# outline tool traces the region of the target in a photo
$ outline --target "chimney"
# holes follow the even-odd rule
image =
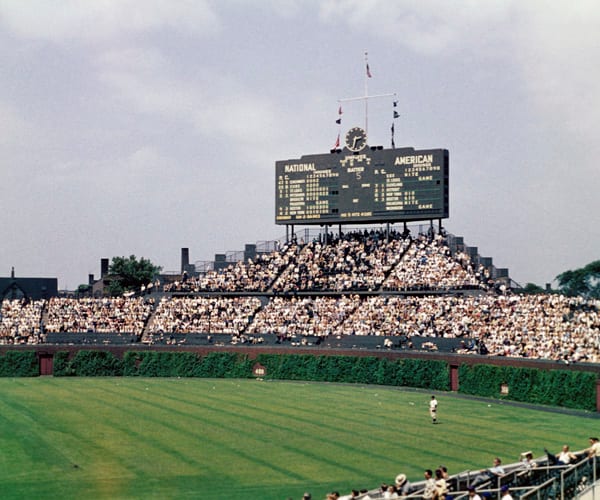
[[[189,248],[181,248],[181,272],[183,275],[183,272],[187,270],[189,267]]]
[[[101,261],[101,278],[104,278],[107,274],[108,276],[109,268],[109,259],[107,258],[102,258]]]

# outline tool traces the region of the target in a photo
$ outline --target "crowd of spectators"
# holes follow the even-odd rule
[[[422,290],[438,290],[442,289],[455,290],[466,288],[486,287],[490,280],[489,272],[482,267],[473,269],[470,259],[464,252],[458,252],[453,256],[442,235],[431,236],[419,235],[409,247],[405,256],[382,285],[384,290],[403,290],[407,291]]]
[[[316,240],[302,246],[294,263],[286,268],[273,285],[273,292],[287,293],[298,291],[372,291],[379,288],[390,270],[399,262],[409,245],[411,240],[396,232],[387,233],[373,232],[354,232],[332,239],[326,243]]]
[[[165,286],[165,292],[257,292],[293,293],[299,291],[372,291],[380,289],[399,291],[474,288],[486,288],[490,283],[489,271],[482,266],[474,269],[467,254],[458,251],[453,256],[442,234],[420,235],[414,238],[408,233],[373,231],[357,231],[324,238],[317,238],[310,242],[293,241],[285,245],[279,250],[266,254],[259,254],[252,260],[232,263],[222,270],[211,270],[196,277],[188,277],[185,273],[180,280]]]
[[[40,341],[42,312],[45,302],[42,300],[32,301],[24,299],[18,300],[5,300],[1,302],[0,313],[0,344],[36,344]]]
[[[387,234],[380,231],[346,233],[337,237],[318,238],[308,243],[294,240],[277,251],[266,254],[258,254],[254,259],[232,263],[222,270],[211,270],[197,277],[190,277],[183,275],[181,279],[164,287],[166,292],[234,292],[273,291],[277,293],[288,293],[298,291],[324,291],[375,290],[380,286],[391,269],[399,262],[411,241],[410,237],[392,230]]]
[[[567,362],[600,362],[600,302],[554,294],[524,295],[498,292],[493,286],[487,270],[473,265],[466,253],[450,251],[442,234],[412,236],[406,233],[365,231],[318,239],[308,243],[294,241],[269,254],[258,254],[254,260],[230,265],[227,269],[193,278],[183,278],[169,287],[167,294],[155,303],[151,295],[110,298],[53,298],[48,301],[2,301],[0,312],[0,343],[36,343],[44,340],[47,333],[68,332],[122,333],[156,335],[199,333],[242,335],[274,334],[283,339],[302,337],[383,336],[389,349],[400,343],[389,340],[398,337],[409,339],[417,337],[465,339],[460,352],[545,359]],[[458,294],[466,288],[476,290],[468,294]]]
[[[132,297],[102,298],[98,299],[92,298],[64,298],[54,297],[49,300],[46,317],[43,322],[45,332],[79,332],[102,333],[131,333],[135,335],[141,335],[148,320],[153,311],[154,300],[150,298]]]
[[[253,259],[246,262],[240,261],[231,264],[222,270],[211,270],[197,277],[189,277],[185,273],[181,279],[165,287],[165,292],[245,292],[256,291],[263,292],[268,290],[274,281],[284,269],[294,262],[298,249],[296,244],[286,244],[279,250],[266,254],[260,253]]]
[[[338,334],[341,326],[348,317],[360,303],[359,297],[355,295],[347,295],[335,298],[323,296],[310,297],[306,296],[294,297],[273,297],[266,306],[259,311],[248,329],[249,333],[275,334],[282,339],[293,339],[297,337],[304,337],[317,336],[321,337]]]
[[[325,500],[378,500],[411,498],[429,500],[441,500],[453,498],[483,499],[498,498],[505,500],[527,496],[533,498],[575,498],[576,494],[585,491],[592,477],[596,477],[600,468],[600,463],[597,459],[600,455],[600,440],[596,437],[589,437],[590,446],[572,453],[568,444],[563,445],[561,452],[554,454],[545,449],[545,455],[534,458],[532,451],[521,452],[518,461],[505,464],[500,457],[494,457],[488,467],[481,469],[467,469],[451,475],[446,466],[441,465],[434,469],[424,469],[422,478],[416,478],[411,482],[404,473],[397,474],[391,482],[384,482],[377,488],[353,488],[348,495],[342,495],[337,491],[326,494]],[[311,493],[305,493],[302,500],[313,500]]]
[[[600,301],[554,294],[542,294],[538,295],[517,295],[487,296],[480,298],[473,298],[465,304],[466,314],[465,327],[470,334],[480,340],[480,353],[496,356],[512,356],[554,360],[568,362],[600,362]]]
[[[157,307],[148,328],[148,333],[153,335],[158,334],[183,333],[240,334],[245,330],[252,316],[261,304],[261,299],[254,297],[163,297]]]
[[[150,334],[189,333],[276,335],[283,339],[302,337],[357,336],[374,335],[388,338],[439,337],[464,339],[464,347],[458,352],[573,362],[600,362],[600,301],[554,294],[519,295],[486,293],[477,295],[438,295],[434,296],[341,294],[337,296],[313,295],[272,296],[267,300],[252,296],[230,297],[217,296],[199,297],[164,296],[156,306],[152,298],[53,298],[48,301],[3,301],[0,311],[0,343],[24,344],[43,342],[45,334],[55,332],[131,333],[139,336],[145,330]]]

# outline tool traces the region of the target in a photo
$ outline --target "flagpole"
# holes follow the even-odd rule
[[[368,71],[369,73],[368,58],[368,53],[366,50],[364,54],[365,58],[365,73],[364,77],[365,81],[364,85],[365,91],[365,131],[368,138],[368,94],[368,80],[369,76]]]
[[[368,61],[368,53],[365,49],[364,53],[365,67],[364,94],[363,96],[338,99],[339,106],[338,115],[340,115],[336,121],[339,126],[338,129],[338,140],[336,144],[339,142],[339,138],[341,126],[341,116],[342,112],[341,103],[357,101],[364,99],[365,103],[365,131],[368,136],[368,102],[370,98],[392,97],[396,97],[397,93],[390,93],[374,95],[369,95],[368,86],[368,79],[372,77]],[[394,112],[394,119],[398,117],[395,111]],[[394,108],[396,105],[396,101],[394,101]]]

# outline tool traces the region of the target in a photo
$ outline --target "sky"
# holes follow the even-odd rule
[[[521,284],[532,283],[544,286],[566,270],[579,268],[600,258],[600,135],[597,130],[600,114],[600,3],[533,0],[388,0],[177,0],[0,0],[0,276],[9,276],[12,266],[20,277],[58,277],[59,289],[73,289],[100,273],[100,259],[133,255],[147,258],[170,273],[180,270],[180,248],[189,248],[191,262],[213,260],[214,254],[242,250],[245,244],[284,238],[286,227],[275,225],[275,161],[330,151],[337,136],[338,99],[365,95],[365,51],[372,76],[368,81],[369,94],[397,93],[399,117],[395,124],[395,147],[446,148],[450,155],[450,217],[442,222],[447,231],[459,236]],[[389,103],[383,97],[369,103],[369,143],[389,146]],[[350,103],[345,107],[341,132],[364,122],[364,106]]]

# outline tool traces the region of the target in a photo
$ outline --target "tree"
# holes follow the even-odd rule
[[[600,298],[600,260],[591,263],[582,268],[573,271],[569,270],[560,274],[555,278],[558,280],[560,292],[569,296],[581,296],[585,298]]]
[[[83,297],[90,294],[92,290],[92,286],[88,284],[80,284],[77,289],[76,292],[77,297]]]
[[[109,267],[109,292],[113,295],[121,295],[125,292],[130,291],[139,291],[144,284],[144,286],[152,281],[162,269],[160,266],[156,266],[149,260],[142,257],[138,260],[134,254],[127,258],[123,257],[113,257],[112,261]]]
[[[546,290],[538,285],[533,283],[527,283],[524,288],[520,291],[525,294],[542,294],[546,293]]]

